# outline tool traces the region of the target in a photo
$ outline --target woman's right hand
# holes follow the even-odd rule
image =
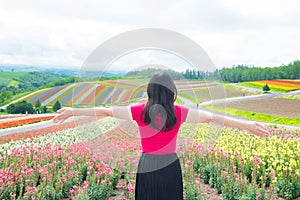
[[[263,138],[267,138],[270,137],[270,133],[267,129],[262,123],[255,121],[251,121],[247,123],[247,127],[246,129],[255,135]]]
[[[73,108],[70,108],[67,107],[59,109],[56,113],[59,113],[53,118],[53,122],[56,123],[62,123],[67,119],[72,116],[74,116],[74,113]]]

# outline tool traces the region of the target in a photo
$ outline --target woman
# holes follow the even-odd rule
[[[128,120],[135,120],[139,128],[141,139],[143,153],[138,164],[138,169],[136,177],[136,183],[135,198],[138,200],[179,200],[183,199],[183,187],[180,163],[176,153],[176,141],[179,128],[183,122],[198,123],[206,123],[215,122],[229,127],[245,129],[260,137],[269,137],[269,132],[260,123],[254,122],[246,122],[221,116],[213,116],[212,113],[198,110],[189,109],[183,106],[178,105],[174,105],[177,95],[177,89],[171,77],[166,72],[158,72],[153,75],[148,84],[147,89],[148,99],[147,103],[142,103],[130,106],[106,108],[100,107],[85,109],[63,108],[57,111],[59,114],[53,119],[55,123],[63,121],[72,116],[86,115],[87,116],[110,116]]]

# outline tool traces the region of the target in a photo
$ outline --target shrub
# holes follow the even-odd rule
[[[298,178],[287,178],[283,179],[280,179],[276,182],[275,187],[276,185],[278,195],[281,197],[288,199],[294,199],[300,196],[300,184],[299,180],[296,179]]]
[[[184,191],[185,195],[185,200],[202,200],[202,195],[200,194],[199,193],[195,185],[190,185],[186,187]]]

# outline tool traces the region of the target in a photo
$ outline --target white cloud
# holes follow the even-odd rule
[[[90,0],[82,2],[76,1],[36,1],[32,0],[24,1],[13,1],[1,2],[0,13],[0,63],[51,65],[67,66],[74,65],[80,66],[91,52],[104,41],[120,33],[137,28],[149,27],[170,29],[184,34],[194,40],[206,50],[217,66],[230,66],[234,64],[251,64],[263,66],[276,66],[287,63],[299,58],[300,46],[300,24],[297,9],[300,5],[300,1],[292,0],[287,1],[277,0],[255,0],[249,1],[227,0],[199,1],[195,0],[179,1],[128,1]],[[169,64],[176,62],[178,66],[182,65],[179,60],[167,58],[166,55],[148,53],[148,54],[124,58],[119,62],[125,65],[132,65],[142,63]]]

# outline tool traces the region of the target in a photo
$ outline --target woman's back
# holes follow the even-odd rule
[[[182,106],[178,105],[174,105],[174,111],[177,121],[175,125],[173,126],[171,130],[167,131],[158,130],[145,123],[143,120],[143,111],[146,105],[144,102],[140,104],[132,105],[131,107],[132,119],[136,121],[139,128],[140,135],[142,144],[142,151],[146,153],[157,154],[168,154],[175,153],[176,149],[176,142],[179,129],[182,123],[186,120],[188,109]],[[161,125],[161,118],[158,118],[156,122],[157,124]]]

